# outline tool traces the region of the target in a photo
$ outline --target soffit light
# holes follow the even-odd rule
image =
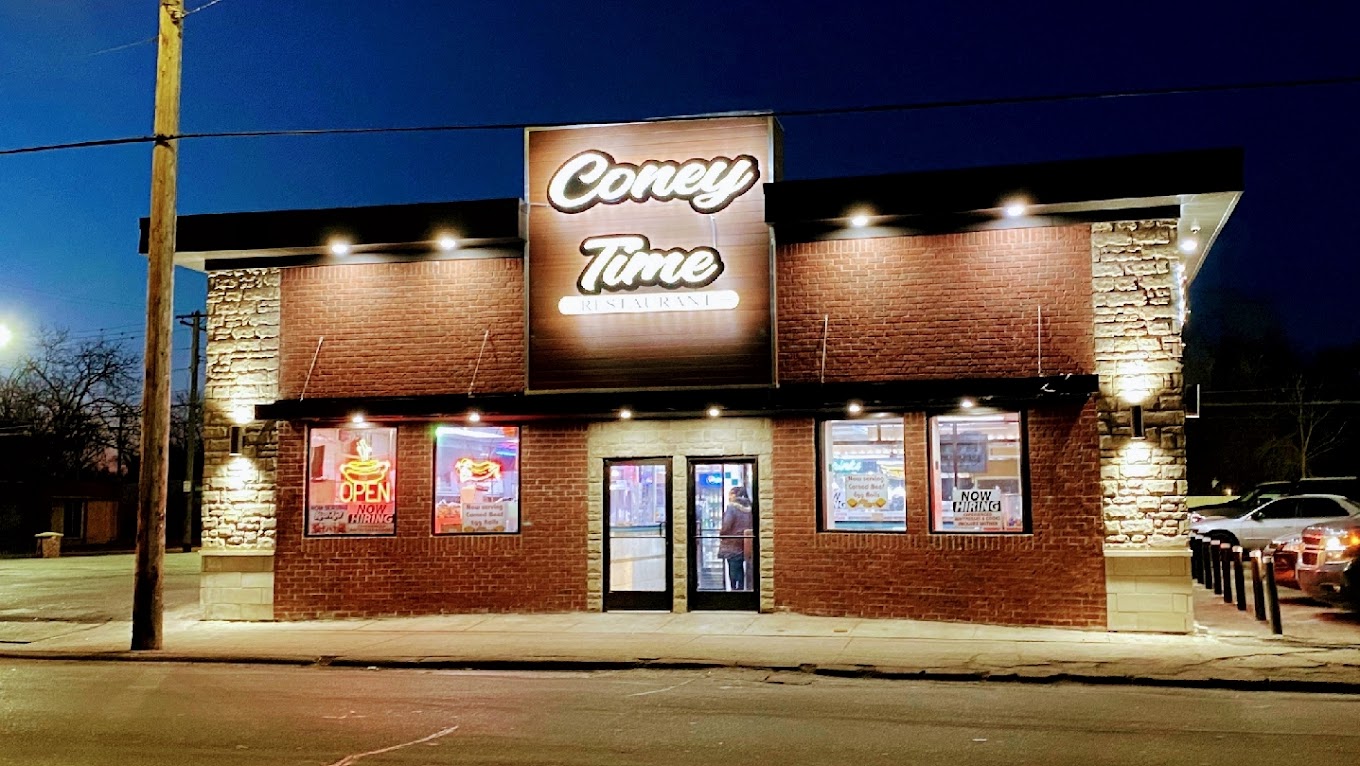
[[[718,418],[721,414],[721,409],[717,406],[710,406],[707,410],[707,416],[711,418]]]
[[[868,225],[869,221],[869,215],[861,213],[853,215],[850,219],[850,226],[857,228],[862,228]]]
[[[1023,200],[1017,199],[1007,201],[1003,208],[1004,215],[1009,218],[1016,218],[1025,214],[1027,206]]]
[[[625,407],[625,408],[620,409],[618,415],[621,420],[628,420],[633,417],[633,413],[631,409]]]
[[[360,412],[354,412],[350,418],[350,422],[355,425],[365,425],[367,422],[364,413]]]
[[[482,418],[481,413],[474,409],[467,412],[466,420],[471,423],[479,423]]]
[[[969,398],[962,398],[959,403],[960,408],[965,409],[971,409],[975,407],[976,403],[973,399]]]
[[[1191,226],[1189,235],[1180,237],[1178,244],[1178,248],[1184,253],[1189,254],[1194,253],[1199,247],[1198,234],[1200,230],[1200,226],[1196,223]]]
[[[442,251],[448,252],[457,248],[458,244],[457,239],[448,234],[441,234],[436,241],[437,247]]]
[[[351,252],[352,246],[350,242],[343,238],[333,238],[329,244],[329,249],[332,255],[339,256],[347,255]]]
[[[863,411],[863,406],[861,402],[851,400],[853,401],[848,402],[846,408],[847,413],[851,415],[860,415]]]

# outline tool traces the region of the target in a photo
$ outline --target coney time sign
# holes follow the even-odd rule
[[[763,183],[774,180],[775,125],[770,117],[742,117],[534,130],[527,131],[529,374],[529,390],[596,390],[727,385],[772,384],[771,240],[764,219]]]

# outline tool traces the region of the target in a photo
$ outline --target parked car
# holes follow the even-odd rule
[[[1204,520],[1223,518],[1238,518],[1274,499],[1292,495],[1313,494],[1336,495],[1360,502],[1360,479],[1355,476],[1335,476],[1331,477],[1311,477],[1289,481],[1270,481],[1257,484],[1251,491],[1239,497],[1224,502],[1201,506],[1191,511],[1190,520],[1192,524]]]
[[[1245,494],[1227,501],[1201,506],[1191,511],[1189,520],[1193,523],[1208,519],[1235,518],[1243,515],[1259,507],[1265,503],[1290,493],[1293,483],[1289,481],[1271,481],[1258,484]]]
[[[1360,518],[1309,526],[1303,532],[1303,549],[1299,557],[1298,578],[1300,587],[1309,597],[1329,603],[1360,609]]]
[[[1339,495],[1308,494],[1283,497],[1269,502],[1257,509],[1240,517],[1207,520],[1191,525],[1191,531],[1250,549],[1264,548],[1274,539],[1301,532],[1305,527],[1337,521],[1351,517],[1360,517],[1360,504]]]
[[[1299,589],[1296,571],[1298,559],[1303,547],[1302,533],[1279,538],[1271,542],[1264,551],[1264,555],[1269,556],[1273,559],[1274,580],[1279,587]]]

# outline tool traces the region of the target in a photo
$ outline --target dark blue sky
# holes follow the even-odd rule
[[[734,110],[791,109],[1149,89],[1360,75],[1353,36],[1360,14],[1354,4],[1036,3],[644,2],[225,0],[186,20],[183,131],[469,123],[601,121]],[[1216,322],[1216,302],[1242,295],[1266,297],[1296,344],[1307,349],[1360,341],[1354,298],[1360,281],[1351,223],[1360,205],[1355,109],[1359,85],[783,120],[786,178],[894,172],[1220,146],[1247,148],[1247,194],[1192,291],[1193,322]],[[150,148],[142,145],[0,157],[0,315],[21,333],[45,323],[85,334],[104,327],[140,343],[146,265],[136,253],[137,219],[147,211]],[[522,135],[494,133],[206,140],[181,144],[179,211],[191,213],[516,196],[522,194]],[[155,34],[155,0],[0,0],[0,148],[150,133],[155,47],[149,44],[94,56],[87,54]],[[205,284],[202,275],[177,272],[177,313],[202,307]],[[187,331],[176,335],[177,367],[187,365]]]

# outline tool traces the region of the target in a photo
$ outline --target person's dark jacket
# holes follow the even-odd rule
[[[752,551],[751,533],[753,528],[751,506],[729,501],[724,512],[720,529],[721,540],[719,546],[719,558],[728,559],[745,557],[749,559]]]

